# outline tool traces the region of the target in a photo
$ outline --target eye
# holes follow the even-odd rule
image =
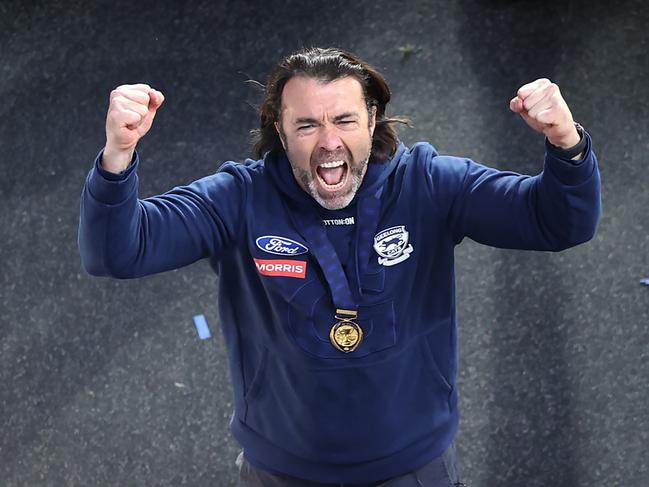
[[[297,130],[300,131],[305,131],[314,127],[314,125],[312,124],[304,124],[306,125],[302,125],[298,126]]]
[[[355,128],[357,124],[356,120],[343,119],[338,122],[338,126],[342,128],[343,129],[353,129]]]

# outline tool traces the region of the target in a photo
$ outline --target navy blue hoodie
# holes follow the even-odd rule
[[[349,207],[335,211],[324,210],[296,184],[285,156],[222,165],[217,173],[153,198],[138,199],[137,154],[129,170],[114,176],[100,168],[100,153],[87,179],[82,197],[79,242],[83,266],[92,275],[132,278],[180,267],[206,257],[219,277],[218,300],[222,329],[228,352],[235,404],[231,427],[251,464],[268,471],[321,482],[357,483],[385,479],[414,470],[441,454],[453,440],[458,424],[456,381],[457,349],[454,277],[454,247],[465,237],[496,247],[558,251],[591,239],[600,215],[600,179],[589,135],[588,148],[582,161],[561,160],[547,148],[543,173],[533,177],[491,169],[467,159],[438,155],[431,145],[422,142],[408,149],[401,144],[391,161],[371,164],[361,187]],[[357,350],[345,354],[331,345],[329,334],[335,315],[329,287],[294,219],[294,212],[314,212],[323,222],[359,306],[358,321],[365,334]],[[358,265],[358,201],[380,191],[381,209],[369,265]]]

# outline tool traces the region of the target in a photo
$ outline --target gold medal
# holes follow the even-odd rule
[[[357,316],[357,312],[348,310],[337,309],[335,317],[339,321],[332,326],[330,333],[330,341],[335,348],[345,353],[353,352],[360,344],[363,338],[363,330],[358,324],[353,321]]]

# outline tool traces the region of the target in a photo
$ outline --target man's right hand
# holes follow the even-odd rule
[[[106,144],[102,159],[102,167],[109,172],[118,173],[126,169],[131,162],[135,148],[138,142],[150,129],[157,110],[162,104],[164,100],[162,93],[145,84],[121,85],[111,92],[110,101],[106,122]]]

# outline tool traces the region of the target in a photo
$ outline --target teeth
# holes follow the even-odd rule
[[[328,162],[320,164],[320,167],[327,168],[333,168],[338,167],[344,164],[344,161],[339,160],[339,161]]]

